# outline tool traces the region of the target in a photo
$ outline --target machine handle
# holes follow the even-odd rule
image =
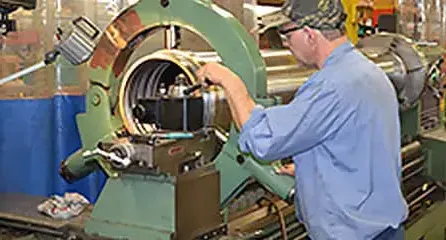
[[[193,85],[194,86],[188,88],[183,91],[183,94],[187,96],[188,95],[189,95],[193,92],[201,88],[202,86],[202,84],[197,84]]]
[[[197,83],[199,84],[195,84],[188,88],[183,91],[183,94],[187,96],[188,95],[189,95],[193,92],[199,89],[203,86],[201,83]],[[209,85],[209,86],[213,84],[210,80],[206,79],[205,78],[205,83]]]
[[[46,62],[44,61],[42,61],[34,65],[23,70],[8,76],[4,78],[0,79],[0,85],[1,85],[14,80],[21,77],[36,71],[47,66]]]
[[[156,138],[167,139],[189,139],[194,138],[194,134],[193,133],[185,132],[172,132],[168,133],[155,133],[152,135]]]
[[[93,150],[92,151],[88,150],[83,153],[82,156],[85,158],[93,157],[98,155],[104,157],[110,161],[115,166],[119,166],[123,168],[130,166],[131,162],[131,161],[128,157],[122,158],[117,155],[113,152],[107,152],[102,150],[98,148],[97,148]]]

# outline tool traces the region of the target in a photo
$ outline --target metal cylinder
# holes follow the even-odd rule
[[[297,61],[289,50],[262,50],[261,54],[265,62],[267,77],[267,92],[269,96],[279,96],[283,98],[283,102],[289,102],[299,87],[313,74],[318,70],[315,68],[306,66]],[[373,49],[375,48],[368,48],[366,44],[359,50],[381,68],[389,77],[393,81],[394,76],[403,76],[401,64],[405,64],[390,52],[381,54]],[[194,58],[201,63],[214,62],[221,62],[221,60],[215,52],[197,52],[193,53],[189,53]]]
[[[421,147],[421,143],[419,141],[415,141],[409,144],[404,146],[401,151],[402,155],[402,158],[405,158],[414,154],[420,151],[422,146]]]
[[[292,53],[288,50],[262,50],[261,54],[265,62],[267,77],[267,91],[268,95],[281,96],[287,97],[295,93],[295,92],[313,73],[317,71],[316,69],[307,67],[297,62]],[[192,57],[201,63],[216,62],[221,62],[220,57],[214,52],[193,52],[195,53],[190,53]]]
[[[385,72],[395,88],[400,104],[401,110],[406,110],[414,106],[418,100],[425,84],[427,68],[427,60],[419,47],[413,42],[401,35],[384,33],[375,35],[367,38],[361,39],[356,48]],[[282,97],[284,103],[290,102],[296,91],[317,69],[305,66],[296,61],[290,51],[286,50],[262,50],[261,54],[265,61],[267,76],[267,91],[269,96],[273,95]],[[221,61],[216,53],[210,52],[205,53],[193,53],[194,57],[199,59],[204,62],[217,62]]]

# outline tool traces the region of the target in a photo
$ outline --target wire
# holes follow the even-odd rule
[[[273,201],[273,200],[266,196],[263,196],[263,198],[270,202],[274,207],[276,210],[278,214],[280,224],[282,235],[283,240],[288,240],[287,232],[286,229],[286,225],[285,221],[284,216],[280,208],[277,204],[277,203]]]

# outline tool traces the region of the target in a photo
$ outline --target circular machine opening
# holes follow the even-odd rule
[[[184,85],[192,85],[191,76],[178,65],[172,61],[159,59],[150,59],[133,64],[137,66],[130,70],[130,75],[125,83],[124,103],[125,117],[131,131],[140,134],[147,134],[161,127],[155,120],[162,117],[164,122],[169,120],[166,114],[172,114],[169,118],[173,119],[165,130],[178,130],[177,128],[167,129],[173,125],[178,124],[178,118],[182,118],[182,99],[176,98],[168,98],[164,97],[166,93],[176,82],[178,76],[183,75],[185,80]],[[197,99],[191,98],[187,102],[192,102]],[[171,123],[176,120],[175,124]]]
[[[184,127],[179,129],[180,118],[178,112],[186,112],[179,109],[178,102],[183,101],[184,97],[174,97],[170,94],[171,86],[177,87],[177,76],[184,75],[183,87],[190,87],[197,82],[195,73],[198,68],[208,62],[221,61],[217,54],[200,35],[187,28],[174,26],[159,26],[151,29],[144,33],[129,56],[123,71],[123,77],[118,88],[118,111],[128,133],[132,135],[149,135],[155,131],[184,131]],[[203,91],[196,91],[187,97],[187,121],[190,126],[186,131],[193,131],[205,128],[218,129],[226,134],[229,130],[231,125],[231,116],[222,88],[212,87]],[[169,101],[162,104],[174,104],[164,108],[176,118],[174,126],[164,128],[148,123],[147,118],[155,116],[143,116],[139,113],[148,112],[146,108],[137,109],[141,99],[159,98],[162,90],[167,91],[169,96]],[[188,118],[194,116],[193,120]]]
[[[196,83],[195,73],[201,63],[187,53],[173,50],[162,50],[142,57],[131,64],[123,77],[119,91],[119,109],[121,117],[129,134],[139,136],[150,136],[154,133],[174,132],[178,138],[172,138],[180,141],[160,141],[159,147],[176,147],[181,146],[182,151],[174,157],[178,157],[187,154],[195,154],[197,159],[193,161],[195,167],[210,163],[220,153],[223,141],[217,134],[217,130],[211,123],[216,122],[222,122],[215,115],[224,115],[229,120],[227,112],[222,111],[224,104],[220,97],[221,91],[196,91],[189,95],[184,95],[184,90]],[[186,123],[187,129],[184,128],[184,105],[186,101]],[[185,169],[191,169],[188,164]],[[181,131],[188,133],[182,135]],[[194,136],[192,137],[182,137],[180,136]]]

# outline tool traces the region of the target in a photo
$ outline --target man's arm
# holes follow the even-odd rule
[[[245,85],[241,79],[235,74],[225,67],[219,64],[211,63],[206,65],[197,72],[198,77],[203,83],[206,78],[214,84],[220,86],[224,89],[226,98],[230,108],[232,117],[239,130],[250,117],[251,113],[255,106],[254,101],[249,94]]]
[[[251,113],[255,106],[254,100],[250,97],[248,92],[244,83],[240,80],[235,79],[235,80],[222,84],[225,91],[225,95],[227,99],[232,115],[238,129],[240,129],[247,122],[251,115]]]
[[[225,90],[231,109],[234,119],[241,132],[239,140],[240,151],[252,153],[257,158],[264,160],[277,160],[292,156],[309,149],[319,143],[339,129],[352,114],[348,112],[341,112],[339,104],[339,99],[332,87],[323,87],[323,81],[316,81],[303,87],[290,104],[276,106],[265,109],[261,107],[256,107],[253,100],[249,96],[243,82],[234,74],[227,69],[216,66],[212,66],[205,71],[206,75],[200,75],[206,77],[215,84],[222,86]]]
[[[244,152],[250,152],[259,159],[268,160],[277,160],[293,156],[306,151],[318,144],[322,142],[336,132],[348,119],[351,115],[351,113],[341,111],[338,99],[335,95],[334,90],[324,89],[320,86],[311,86],[297,94],[293,101],[288,104],[271,107],[265,109],[261,107],[255,107],[248,121],[242,126],[239,141],[240,149]]]

